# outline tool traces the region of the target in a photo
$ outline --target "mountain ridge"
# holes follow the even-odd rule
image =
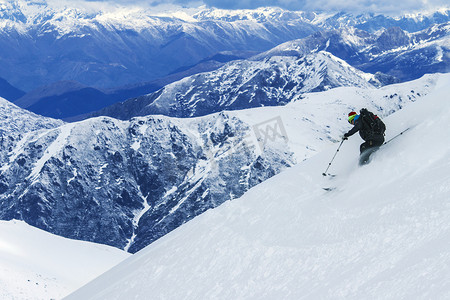
[[[254,60],[240,61],[229,63],[215,71],[194,75],[168,85],[162,89],[149,95],[128,100],[123,103],[118,103],[93,115],[106,115],[126,120],[136,116],[159,114],[177,117],[192,117],[205,115],[224,110],[231,110],[244,109],[252,107],[284,105],[300,97],[304,93],[322,91],[340,86],[371,87],[377,80],[373,75],[367,74],[355,69],[342,60],[326,52],[319,52],[300,57],[289,56],[281,57],[272,57],[266,60]]]

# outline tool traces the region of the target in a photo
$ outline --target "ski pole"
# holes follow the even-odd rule
[[[384,145],[390,142],[404,133],[410,129],[412,127],[408,127],[408,128],[404,130],[389,140],[384,143]]]
[[[327,169],[325,171],[322,175],[325,176],[327,176],[327,172],[329,168],[334,160],[342,145],[345,139],[343,139],[340,144],[332,159],[328,165]]]

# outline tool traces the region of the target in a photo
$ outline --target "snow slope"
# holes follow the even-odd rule
[[[129,254],[112,247],[105,246],[87,242],[74,241],[51,234],[33,227],[21,221],[0,221],[0,299],[59,299],[79,287],[83,285],[129,256]]]
[[[434,92],[385,119],[388,140],[407,126],[412,129],[379,150],[370,165],[357,168],[358,147],[361,140],[356,135],[344,143],[330,171],[338,176],[333,179],[321,175],[336,150],[337,145],[256,186],[239,199],[227,202],[214,210],[210,210],[160,239],[69,296],[65,299],[342,299],[448,299],[450,295],[450,200],[450,140],[450,103],[448,99],[450,78],[449,74],[441,76]],[[325,192],[322,187],[337,187],[333,192]]]

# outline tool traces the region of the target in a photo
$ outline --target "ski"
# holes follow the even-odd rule
[[[332,178],[334,178],[338,175],[335,174],[325,173],[321,174],[324,176],[328,176]]]

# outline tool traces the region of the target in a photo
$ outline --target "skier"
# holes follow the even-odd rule
[[[353,111],[348,114],[348,122],[354,126],[351,130],[344,134],[343,139],[346,140],[355,133],[359,131],[361,138],[365,141],[360,147],[360,157],[359,164],[363,165],[368,163],[371,154],[378,150],[380,146],[384,143],[384,133],[386,128],[384,123],[382,122],[380,118],[364,108],[360,110],[360,115]]]

